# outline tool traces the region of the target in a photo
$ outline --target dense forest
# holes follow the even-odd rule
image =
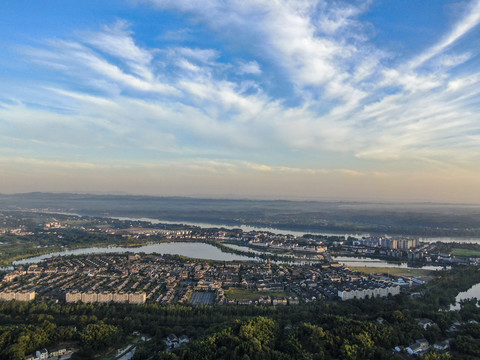
[[[459,291],[463,291],[480,281],[480,270],[474,266],[442,272],[437,278],[418,290],[414,297],[407,293],[394,297],[342,302],[332,301],[323,301],[295,306],[274,307],[270,306],[205,306],[145,304],[141,305],[111,304],[73,304],[38,301],[30,302],[0,302],[0,359],[24,359],[25,355],[39,348],[68,344],[81,349],[73,355],[78,359],[90,359],[111,348],[121,347],[133,332],[139,332],[151,337],[151,341],[138,344],[135,359],[298,359],[395,359],[399,357],[391,350],[396,346],[406,346],[424,337],[432,344],[438,340],[451,339],[452,356],[430,352],[425,359],[479,359],[480,353],[480,316],[476,300],[463,302],[461,311],[439,311],[448,308]],[[170,351],[165,351],[164,339],[169,333],[185,334],[194,339],[189,345]],[[425,330],[418,325],[418,321],[427,318],[436,324]],[[454,321],[464,324],[454,333],[448,331]]]

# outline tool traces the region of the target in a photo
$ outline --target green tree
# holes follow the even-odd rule
[[[94,324],[88,324],[84,331],[80,335],[81,341],[84,346],[89,347],[96,350],[106,347],[113,344],[117,338],[118,332],[118,328],[112,325],[108,325],[102,322]]]

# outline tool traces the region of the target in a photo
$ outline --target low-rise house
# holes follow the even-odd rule
[[[426,330],[430,327],[434,325],[434,322],[428,319],[424,319],[418,322],[419,327],[420,326],[425,330]]]
[[[419,339],[413,344],[406,348],[406,351],[411,355],[417,355],[421,354],[425,352],[429,349],[429,344],[427,340],[425,339]]]
[[[49,356],[50,358],[55,357],[60,357],[66,354],[67,354],[67,348],[64,346],[53,349],[54,350],[49,351]]]
[[[169,335],[168,336],[165,340],[166,345],[171,348],[174,348],[178,346],[179,345],[179,341],[178,337],[174,334],[173,333]]]
[[[275,305],[287,305],[288,303],[287,299],[283,297],[284,298],[275,298],[272,300],[272,304]]]
[[[296,305],[300,303],[298,302],[300,302],[298,297],[288,297],[288,304],[291,305]]]
[[[434,349],[441,351],[445,351],[450,349],[450,345],[449,340],[445,340],[443,341],[437,341],[434,345]]]
[[[182,335],[181,337],[180,335],[179,341],[179,345],[182,345],[190,342],[189,337],[186,335]]]
[[[42,360],[47,359],[49,355],[48,350],[44,348],[45,349],[37,350],[35,354],[38,359]]]

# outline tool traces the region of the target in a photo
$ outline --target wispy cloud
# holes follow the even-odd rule
[[[140,41],[131,24],[121,20],[94,30],[89,29],[22,49],[34,66],[53,69],[57,76],[35,85],[39,89],[34,101],[17,95],[18,102],[0,104],[0,128],[2,141],[7,147],[19,141],[43,144],[29,147],[31,156],[42,148],[47,154],[59,146],[95,149],[106,158],[118,156],[119,149],[128,149],[137,158],[147,157],[163,164],[171,156],[185,168],[208,168],[213,172],[245,170],[266,174],[340,174],[351,177],[386,176],[385,164],[412,162],[429,168],[442,169],[454,165],[478,169],[480,156],[478,115],[480,111],[480,71],[472,68],[459,72],[450,71],[473,57],[472,53],[455,49],[454,45],[480,22],[480,2],[475,0],[437,44],[425,44],[425,50],[415,57],[393,66],[388,60],[389,54],[375,45],[371,35],[371,25],[362,21],[361,15],[368,11],[371,2],[315,1],[162,1],[151,0],[154,5],[163,10],[173,9],[190,17],[197,26],[207,27],[216,40],[247,49],[242,53],[229,57],[228,49],[211,45],[159,44],[158,48]],[[348,166],[335,164],[327,158],[347,159]],[[192,154],[210,159],[197,162],[191,161]]]
[[[465,10],[465,17],[459,21],[457,23],[450,32],[445,35],[441,41],[429,48],[417,57],[416,57],[409,62],[409,67],[413,69],[420,66],[430,59],[440,54],[475,27],[480,23],[480,0],[474,0]]]
[[[257,61],[251,61],[247,62],[242,62],[238,65],[237,72],[240,74],[251,74],[258,75],[262,73],[260,66]]]

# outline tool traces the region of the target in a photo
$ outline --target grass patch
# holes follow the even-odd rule
[[[425,276],[432,275],[436,272],[432,270],[421,269],[417,268],[402,268],[368,267],[348,267],[351,269],[360,272],[370,274],[378,273],[383,274],[387,274],[395,276]]]
[[[287,297],[291,296],[291,293],[284,291],[259,291],[252,289],[244,289],[230,288],[224,292],[226,297],[229,299],[246,300],[255,300],[264,297],[268,296],[273,297]]]
[[[451,251],[451,252],[454,256],[463,257],[476,257],[480,256],[480,251],[478,250],[469,249],[457,248],[453,248]]]

